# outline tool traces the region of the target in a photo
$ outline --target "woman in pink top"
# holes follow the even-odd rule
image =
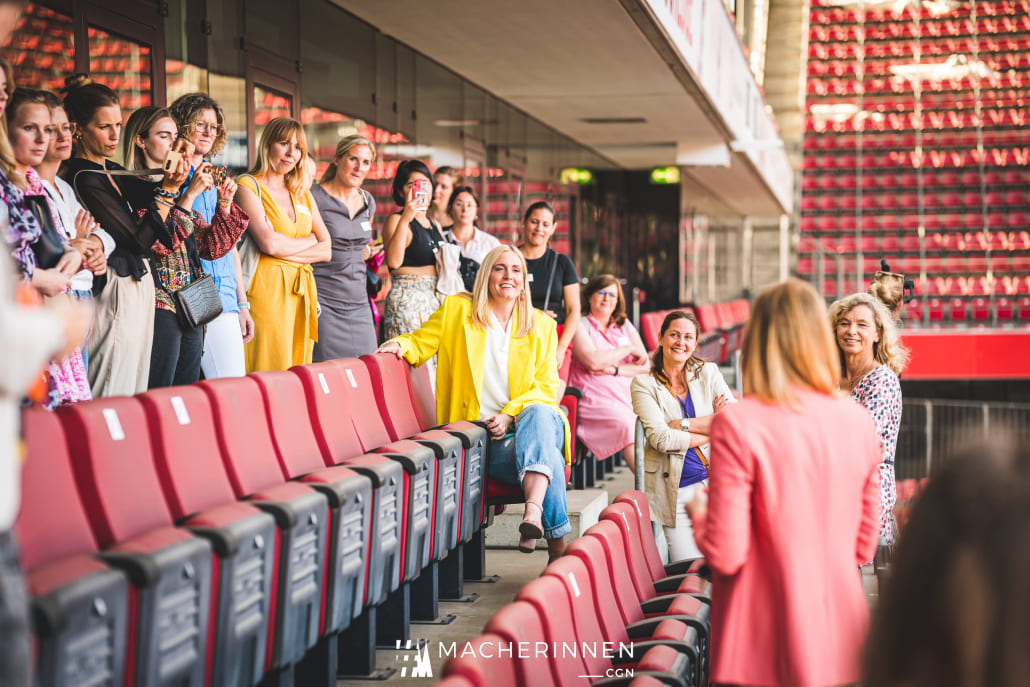
[[[873,556],[879,536],[879,447],[874,423],[866,411],[838,393],[839,363],[823,300],[810,285],[794,279],[768,288],[756,299],[742,345],[744,401],[727,407],[712,420],[710,485],[687,504],[698,545],[713,572],[711,663],[713,682],[722,684],[809,687],[851,684],[859,679],[859,657],[868,626],[868,610],[857,565]]]
[[[631,402],[630,386],[634,376],[646,373],[649,369],[646,350],[637,331],[627,319],[624,296],[618,280],[611,274],[601,274],[590,281],[583,294],[584,308],[588,314],[574,334],[569,384],[583,391],[579,406],[577,437],[599,461],[620,452],[629,467],[633,469],[634,434],[636,417]]]

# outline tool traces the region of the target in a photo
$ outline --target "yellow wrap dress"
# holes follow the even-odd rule
[[[274,257],[261,253],[247,292],[254,325],[254,337],[245,347],[246,372],[289,369],[292,365],[312,363],[313,346],[317,338],[317,298],[312,266]],[[307,191],[300,200],[294,199],[294,213],[296,221],[290,219],[263,184],[258,192],[252,178],[243,177],[238,180],[239,185],[259,194],[269,223],[276,232],[292,238],[304,238],[312,233],[312,201]]]

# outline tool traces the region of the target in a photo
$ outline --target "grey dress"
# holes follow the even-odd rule
[[[341,358],[356,357],[373,352],[378,348],[369,300],[367,295],[365,265],[361,258],[362,249],[372,239],[371,222],[375,212],[375,202],[370,193],[361,193],[367,204],[352,218],[346,205],[328,193],[317,184],[311,190],[331,239],[332,253],[330,262],[314,263],[313,269],[321,312],[318,321],[318,339],[314,346],[313,361],[318,362]]]

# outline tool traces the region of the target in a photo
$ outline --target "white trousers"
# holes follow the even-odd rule
[[[693,498],[698,487],[704,484],[704,481],[684,487],[679,487],[677,496],[676,515],[676,527],[663,526],[663,530],[668,543],[670,562],[684,559],[697,558],[702,556],[695,542],[691,522],[684,509],[684,505]]]
[[[207,325],[201,365],[205,379],[212,379],[228,377],[243,377],[246,373],[244,351],[239,315],[235,312],[224,312]]]

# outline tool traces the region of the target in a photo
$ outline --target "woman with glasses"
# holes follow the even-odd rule
[[[254,324],[250,312],[238,249],[234,246],[227,254],[213,260],[200,259],[200,263],[205,274],[212,275],[222,307],[222,314],[206,326],[201,366],[205,379],[246,375],[244,347],[254,336]],[[194,145],[190,168],[197,170],[224,148],[227,137],[223,112],[218,103],[204,93],[189,93],[178,98],[168,107],[182,136]],[[192,207],[206,222],[212,222],[219,208],[231,213],[237,211],[230,196],[224,200],[219,198],[216,188],[204,190],[195,200]]]
[[[633,378],[648,371],[647,352],[637,331],[627,318],[623,293],[619,282],[613,275],[603,274],[591,279],[583,294],[584,309],[587,313],[577,330],[572,343],[572,361],[569,384],[582,390],[577,427],[577,438],[599,461],[620,452],[630,469],[634,467],[634,436],[636,416],[631,403],[630,385]]]

